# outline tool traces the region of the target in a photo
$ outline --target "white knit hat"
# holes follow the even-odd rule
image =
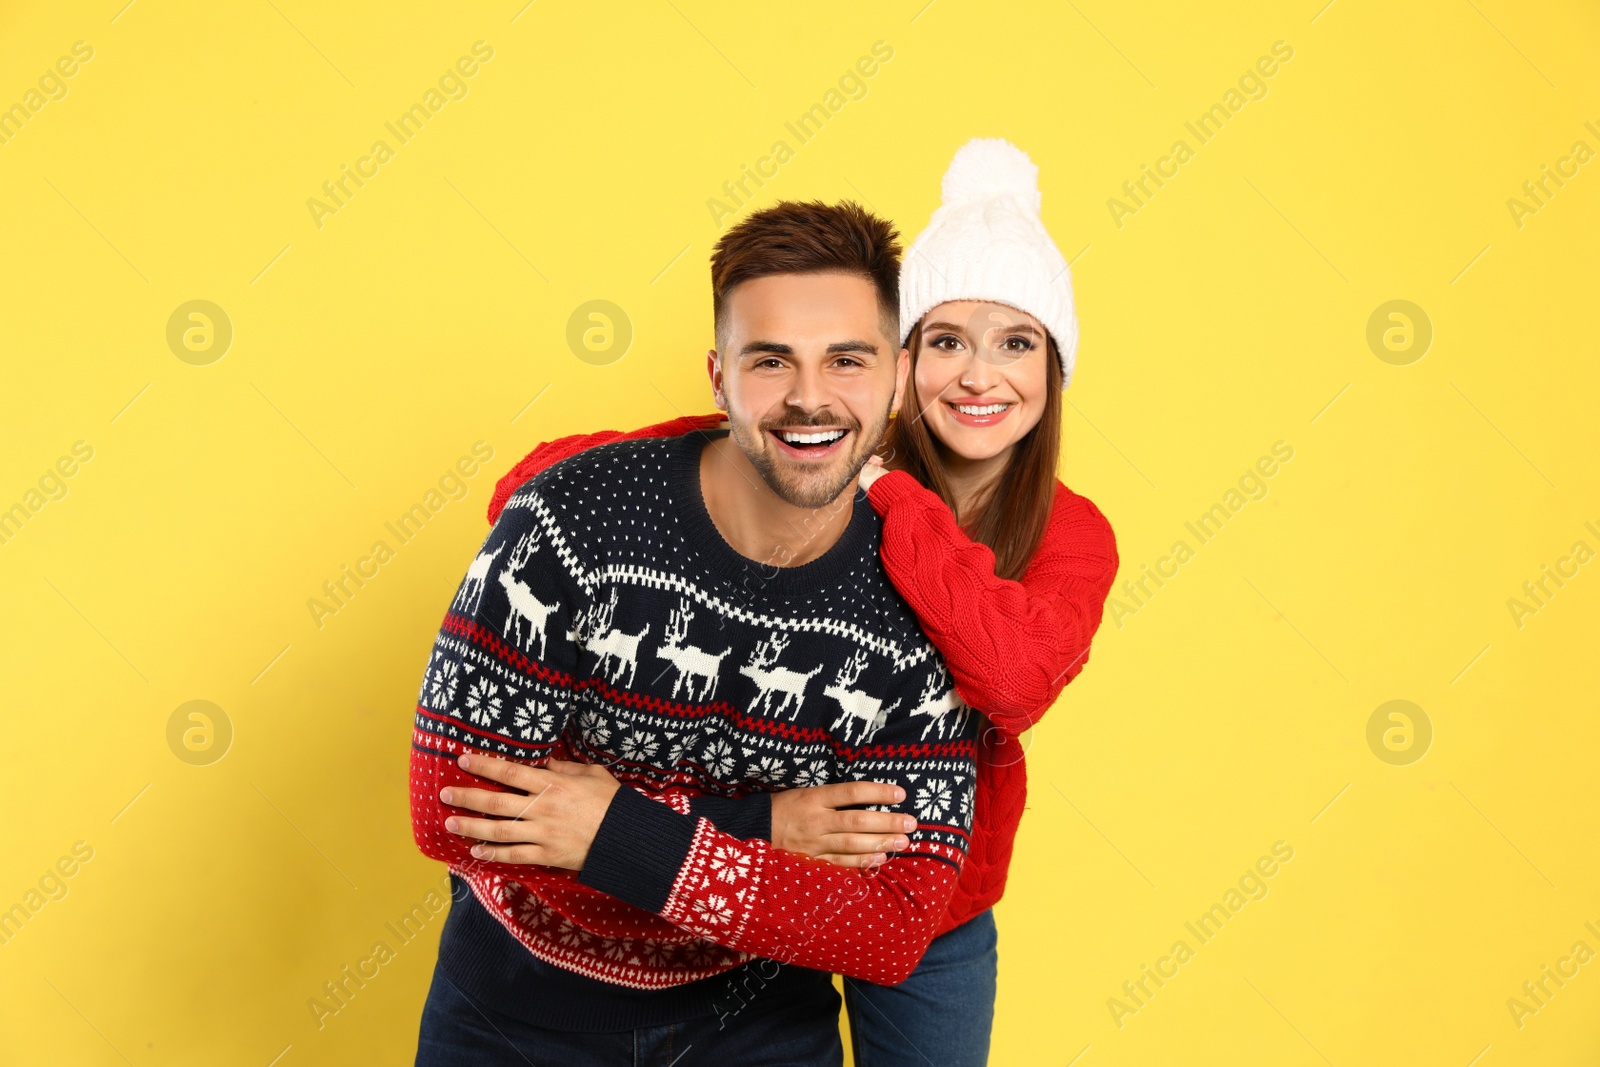
[[[946,301],[981,300],[1002,303],[1033,314],[1046,328],[1056,342],[1063,368],[1063,387],[1070,383],[1077,348],[1078,332],[1068,265],[1041,222],[1037,167],[1023,151],[1002,138],[971,140],[957,151],[942,181],[942,204],[903,257],[900,279],[901,346],[927,311]]]

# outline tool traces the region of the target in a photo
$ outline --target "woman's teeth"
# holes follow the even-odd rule
[[[957,404],[952,405],[959,412],[970,415],[979,416],[999,413],[1011,405],[1004,403],[996,403],[982,406]]]
[[[781,437],[786,443],[803,445],[832,443],[845,435],[845,430],[832,430],[814,433],[782,432]]]

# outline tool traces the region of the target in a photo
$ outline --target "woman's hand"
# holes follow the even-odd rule
[[[445,804],[507,818],[483,819],[452,816],[445,820],[446,830],[487,843],[475,845],[471,853],[478,858],[513,864],[537,864],[580,871],[615,791],[622,786],[605,767],[550,759],[541,769],[488,756],[463,754],[458,761],[463,770],[509,787],[514,792],[449,786],[441,790],[440,798]]]
[[[863,489],[870,489],[871,485],[880,477],[887,472],[882,457],[872,454],[861,469],[858,476],[859,483]]]
[[[913,816],[892,812],[840,809],[863,804],[891,805],[904,800],[904,790],[897,785],[862,781],[838,783],[776,792],[772,797],[772,843],[775,847],[824,859],[847,868],[870,868],[886,862],[888,852],[902,851],[910,846],[906,835],[917,826]]]

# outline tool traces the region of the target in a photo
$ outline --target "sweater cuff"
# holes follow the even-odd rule
[[[690,852],[699,818],[682,814],[626,785],[615,791],[578,877],[578,882],[650,912],[658,913],[664,908],[679,873]]]
[[[707,818],[718,830],[743,840],[761,840],[771,842],[771,825],[772,800],[770,793],[762,791],[740,798],[705,795],[693,797],[690,801],[690,815]]]
[[[930,492],[908,472],[901,470],[891,470],[876,479],[868,490],[868,500],[881,517],[892,504],[918,492]]]

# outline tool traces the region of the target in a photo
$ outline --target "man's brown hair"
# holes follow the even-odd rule
[[[738,283],[774,274],[842,273],[864,277],[875,286],[883,332],[892,341],[899,339],[899,280],[901,248],[894,225],[848,200],[832,205],[816,199],[808,202],[783,201],[751,214],[724,233],[714,247],[711,259],[714,318],[718,349],[722,349],[728,295]]]

